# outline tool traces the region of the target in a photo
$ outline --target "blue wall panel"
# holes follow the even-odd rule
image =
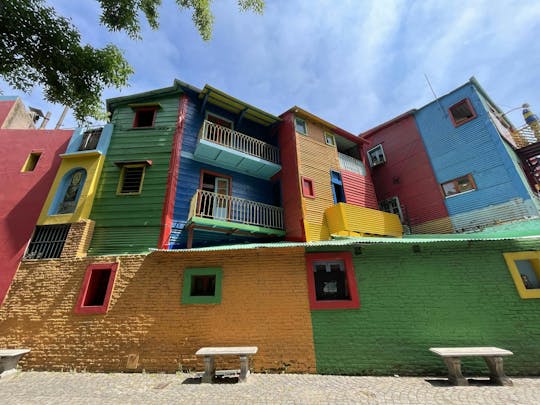
[[[502,141],[473,85],[467,84],[442,97],[436,102],[432,102],[415,113],[415,118],[438,182],[442,183],[471,173],[477,185],[476,191],[455,195],[445,200],[450,216],[487,207],[491,205],[503,203],[515,198],[529,199],[530,197],[521,181],[516,181],[515,166],[505,150]],[[474,119],[457,127],[453,125],[448,108],[467,97],[478,116]]]

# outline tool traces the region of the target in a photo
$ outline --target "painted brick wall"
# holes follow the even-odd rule
[[[33,351],[21,361],[24,369],[50,370],[127,371],[128,356],[138,357],[137,370],[174,372],[178,370],[203,369],[203,362],[193,354],[201,346],[240,345],[257,345],[260,351],[253,359],[253,369],[259,371],[315,372],[315,365],[303,248],[255,250],[202,252],[155,252],[147,256],[135,255],[77,258],[58,260],[35,260],[23,262],[0,314],[0,347],[29,347]],[[120,262],[108,312],[103,315],[75,315],[73,311],[88,263],[109,263]],[[181,294],[184,268],[219,267],[223,268],[222,303],[213,305],[181,305]],[[237,361],[224,366],[238,368]]]
[[[412,253],[412,245],[381,244],[364,246],[353,256],[361,308],[357,310],[326,310],[312,311],[312,319],[318,372],[330,374],[372,374],[399,375],[415,374],[426,375],[447,373],[442,359],[428,351],[429,347],[444,346],[497,346],[513,351],[514,355],[505,360],[505,369],[509,375],[540,375],[540,352],[537,338],[540,334],[540,300],[523,300],[519,297],[501,252],[539,249],[538,239],[529,242],[497,241],[479,241],[443,244],[420,244],[421,253]],[[482,359],[464,359],[464,368],[468,375],[480,374],[487,375],[487,368]]]

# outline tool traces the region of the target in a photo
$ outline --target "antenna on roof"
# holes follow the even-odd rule
[[[433,87],[432,86],[426,73],[424,73],[425,78],[432,93],[441,110],[441,111],[443,114],[444,118],[447,118],[446,112],[445,111],[440,103],[440,101],[438,98],[438,97],[434,91]]]

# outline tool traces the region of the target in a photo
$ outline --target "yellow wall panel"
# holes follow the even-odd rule
[[[398,215],[388,213],[372,209],[343,203],[339,203],[326,210],[325,215],[327,220],[330,233],[345,236],[353,236],[376,235],[385,236],[402,237],[402,226]]]
[[[92,208],[97,186],[103,165],[105,160],[105,156],[96,152],[77,155],[66,155],[62,156],[62,161],[52,186],[46,200],[37,223],[39,225],[69,223],[73,223],[89,217]],[[84,168],[86,171],[86,178],[74,213],[49,215],[48,212],[55,198],[58,189],[61,184],[64,175],[74,168]]]

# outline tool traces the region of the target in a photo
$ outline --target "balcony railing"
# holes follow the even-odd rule
[[[364,165],[362,161],[347,155],[338,152],[339,163],[340,161],[340,167],[345,170],[365,176],[366,172]]]
[[[277,164],[279,164],[279,149],[274,146],[236,131],[205,120],[199,134],[199,138],[233,149],[258,158]]]
[[[99,142],[100,137],[104,127],[97,127],[86,130],[83,134],[82,141],[78,149],[78,151],[92,150],[96,148]]]
[[[210,218],[223,221],[238,223],[276,229],[284,230],[283,221],[283,208],[274,206],[241,198],[221,194],[199,189],[194,195],[191,200],[190,211],[189,218],[193,217]]]
[[[528,125],[523,125],[525,126],[519,128],[512,132],[512,137],[516,143],[517,147],[520,148],[539,142],[540,142],[540,134],[536,134]]]

